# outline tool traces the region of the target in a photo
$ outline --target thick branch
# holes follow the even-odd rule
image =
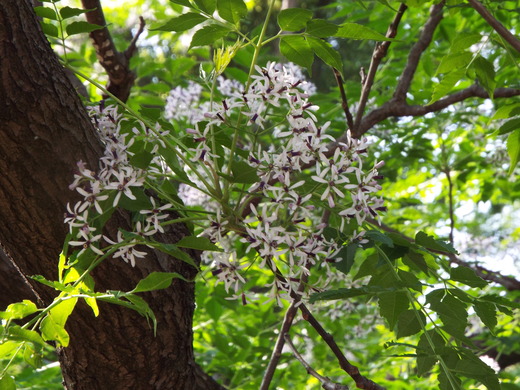
[[[520,40],[516,37],[494,17],[478,0],[468,0],[468,2],[485,20],[493,29],[513,47],[516,51],[520,53]]]
[[[439,111],[452,105],[472,97],[489,98],[489,95],[484,88],[476,84],[445,97],[431,104],[423,106],[421,105],[409,105],[405,102],[392,99],[378,108],[372,111],[364,117],[356,133],[356,137],[360,137],[377,124],[390,117],[413,116],[423,116],[428,113]],[[494,98],[508,98],[520,95],[520,89],[510,88],[497,88],[494,92]]]
[[[408,92],[420,59],[421,55],[430,45],[433,35],[443,16],[442,10],[445,2],[443,1],[438,4],[432,6],[430,10],[430,16],[424,27],[424,28],[418,40],[412,48],[409,54],[408,59],[394,94],[394,99],[398,101],[405,101],[407,92]]]
[[[373,84],[377,70],[381,61],[386,55],[391,42],[391,40],[376,44],[369,68],[368,74],[362,81],[362,90],[358,108],[354,124],[354,129],[350,129],[354,132],[362,119],[371,88]],[[386,35],[387,38],[394,38],[396,35],[398,26],[407,7],[404,3],[402,3],[394,19],[388,28]]]
[[[135,73],[129,68],[129,60],[136,50],[136,42],[139,36],[143,31],[145,26],[144,19],[140,17],[140,27],[126,51],[122,53],[117,50],[110,33],[107,27],[93,31],[90,34],[99,61],[108,74],[109,78],[107,86],[108,91],[123,101],[127,100],[136,77]],[[82,4],[85,9],[92,9],[92,11],[86,13],[86,18],[89,23],[106,26],[106,22],[102,8],[99,0],[82,0]]]

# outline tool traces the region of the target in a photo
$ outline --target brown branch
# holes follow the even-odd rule
[[[416,70],[422,53],[429,47],[434,33],[436,29],[443,17],[442,10],[446,1],[442,1],[438,4],[434,5],[430,8],[430,14],[429,18],[425,24],[422,32],[418,40],[410,51],[407,62],[394,93],[394,99],[398,101],[405,101],[407,92],[408,92]]]
[[[343,83],[343,80],[341,75],[337,69],[333,68],[335,78],[340,91],[340,93],[342,100],[342,108],[345,114],[347,122],[348,127],[352,133],[354,130],[354,124],[352,115],[350,111],[346,94]]]
[[[274,348],[268,365],[261,383],[260,390],[268,390],[278,363],[282,353],[282,350],[285,344],[285,337],[288,333],[293,322],[295,316],[298,310],[296,303],[298,302],[293,301],[287,311],[285,315],[283,323]]]
[[[459,257],[452,253],[436,250],[430,250],[431,252],[448,257],[452,263],[454,263],[473,269],[479,277],[485,280],[499,284],[506,288],[509,291],[515,291],[520,290],[520,281],[512,277],[503,275],[499,272],[490,270],[477,264],[460,259]],[[406,240],[413,243],[416,241],[413,238],[409,237],[397,230],[392,228],[385,224],[370,218],[367,218],[367,222],[373,225],[378,225],[380,229],[389,233],[397,234]]]
[[[468,2],[498,34],[508,42],[516,51],[520,53],[520,40],[516,37],[494,17],[478,0],[468,0]]]
[[[98,60],[108,74],[109,80],[107,86],[107,90],[122,101],[126,101],[128,98],[136,77],[135,73],[129,68],[129,60],[136,50],[136,42],[139,36],[144,31],[144,19],[140,17],[140,26],[138,31],[135,35],[126,51],[122,53],[117,50],[107,26],[100,0],[82,0],[82,4],[85,9],[93,9],[86,13],[86,20],[90,23],[105,26],[101,29],[93,31],[89,34],[96,52]]]
[[[362,90],[356,115],[354,126],[350,131],[355,132],[363,116],[366,105],[375,77],[378,68],[382,60],[386,55],[391,42],[392,41],[384,41],[386,42],[377,43],[373,52],[368,74],[366,77],[362,77]],[[394,38],[396,35],[398,26],[407,7],[403,2],[399,7],[398,11],[388,29],[386,35],[387,38]]]
[[[305,368],[308,373],[318,379],[322,385],[322,388],[326,390],[349,390],[348,386],[336,383],[330,380],[330,378],[322,376],[313,369],[305,360],[297,350],[290,338],[288,334],[284,334],[284,338],[294,355],[297,359]]]
[[[390,117],[413,116],[423,116],[428,113],[439,111],[452,105],[473,97],[486,98],[491,98],[482,86],[475,84],[474,85],[445,97],[429,105],[408,105],[406,102],[393,99],[385,103],[380,108],[375,109],[365,116],[357,129],[356,137],[360,137],[377,124]],[[494,98],[508,98],[520,95],[520,89],[510,88],[497,88],[494,92]],[[345,135],[337,141],[342,141]]]

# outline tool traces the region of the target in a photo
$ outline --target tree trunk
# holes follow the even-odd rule
[[[23,275],[40,274],[52,280],[57,278],[57,261],[66,232],[63,218],[66,202],[74,200],[74,194],[68,189],[77,160],[84,160],[91,169],[96,169],[102,147],[79,99],[44,36],[28,0],[0,2],[0,242]],[[65,387],[76,390],[117,389],[217,389],[221,388],[194,363],[192,344],[192,318],[194,307],[194,284],[176,281],[169,289],[144,295],[157,317],[158,327],[156,338],[146,320],[131,310],[109,304],[100,304],[101,315],[96,319],[86,305],[80,303],[66,325],[71,337],[70,346],[59,351]],[[94,273],[97,291],[109,289],[130,289],[143,277],[152,271],[178,272],[191,279],[197,274],[193,267],[168,257],[153,254],[133,268],[119,260],[107,260]],[[12,280],[13,286],[1,286],[5,302],[34,296],[29,289],[15,289],[23,278]],[[57,292],[33,282],[32,287],[47,305]],[[184,225],[174,225],[167,238],[174,241],[188,233]],[[123,222],[126,218],[122,213],[116,218]]]

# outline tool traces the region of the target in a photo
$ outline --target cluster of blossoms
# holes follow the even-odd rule
[[[378,170],[383,164],[378,162],[367,170],[363,163],[368,147],[366,139],[358,140],[347,136],[346,142],[338,143],[326,132],[331,122],[318,126],[315,112],[319,109],[308,100],[313,88],[294,67],[270,63],[264,68],[258,68],[248,89],[236,82],[218,77],[220,101],[201,102],[202,88],[193,82],[186,88],[175,88],[167,99],[166,118],[187,122],[186,134],[194,140],[192,146],[176,152],[188,153],[187,159],[194,162],[184,169],[193,182],[184,184],[179,193],[191,206],[197,203],[197,197],[190,196],[186,186],[202,189],[204,183],[215,183],[215,173],[226,169],[228,159],[237,159],[239,154],[255,173],[258,180],[226,199],[227,205],[207,201],[212,188],[206,188],[202,197],[204,209],[216,212],[209,219],[203,234],[222,247],[225,252],[212,255],[213,275],[235,293],[234,297],[246,302],[245,273],[253,262],[258,268],[272,271],[271,296],[279,302],[305,293],[301,283],[321,288],[334,277],[330,265],[336,261],[340,246],[350,242],[336,242],[323,234],[329,222],[317,213],[333,213],[340,222],[340,231],[353,220],[358,227],[350,236],[351,241],[366,243],[361,226],[367,217],[378,219],[378,211],[384,211],[383,201],[373,194],[380,190]],[[72,186],[85,198],[73,206],[68,206],[65,220],[76,237],[69,243],[102,255],[101,239],[117,247],[115,255],[134,265],[136,259],[147,254],[135,248],[157,232],[164,232],[161,224],[167,217],[172,204],[156,205],[156,198],[150,197],[150,210],[141,210],[133,229],[134,235],[124,235],[120,231],[114,240],[100,234],[89,221],[89,213],[104,214],[104,207],[116,208],[123,197],[135,201],[135,189],[172,173],[164,171],[161,156],[154,157],[146,170],[133,167],[130,162],[135,139],[144,140],[154,154],[163,143],[156,134],[167,135],[158,128],[152,131],[143,125],[125,132],[120,128],[124,120],[115,108],[97,108],[92,109],[91,114],[105,145],[105,154],[101,159],[98,173],[91,171],[80,161]],[[238,145],[216,149],[215,131],[242,131]],[[267,147],[262,144],[262,134],[269,133],[277,140]],[[247,249],[239,254],[234,250],[239,242]],[[232,152],[235,146],[243,149],[240,154]],[[247,217],[241,210],[249,210]],[[324,272],[310,272],[322,268]]]
[[[122,115],[118,113],[116,107],[106,107],[97,106],[90,108],[90,114],[97,129],[104,146],[104,155],[100,159],[99,170],[95,172],[87,168],[85,162],[79,161],[77,165],[78,170],[69,189],[75,189],[84,198],[72,206],[68,203],[64,221],[69,225],[70,232],[75,234],[75,239],[69,241],[69,245],[81,247],[80,254],[89,248],[98,255],[104,255],[103,249],[99,246],[102,239],[111,244],[119,246],[113,256],[119,257],[135,266],[135,259],[144,257],[146,253],[136,249],[136,245],[143,243],[136,236],[149,237],[160,231],[165,232],[160,222],[168,217],[166,210],[171,208],[171,204],[157,206],[154,198],[150,197],[150,209],[141,211],[142,218],[133,226],[136,239],[126,240],[120,230],[115,240],[102,235],[98,228],[93,226],[94,214],[101,215],[112,210],[117,207],[123,196],[131,200],[137,200],[132,189],[143,186],[146,178],[150,175],[150,171],[160,171],[161,161],[157,156],[150,164],[150,170],[145,170],[134,167],[129,161],[133,154],[130,150],[136,139],[142,139],[154,145],[152,152],[156,152],[161,142],[157,135],[160,131],[152,132],[143,125],[141,129],[135,127],[129,132],[123,132],[121,126],[124,122]],[[166,131],[161,133],[166,136]]]
[[[384,210],[383,200],[373,195],[380,190],[378,170],[382,165],[381,161],[368,169],[364,169],[363,162],[368,147],[366,139],[358,140],[348,136],[347,141],[335,145],[334,150],[328,145],[335,140],[325,133],[330,123],[318,126],[314,112],[319,108],[308,101],[309,95],[305,80],[295,74],[292,68],[270,63],[264,68],[256,67],[259,75],[255,75],[248,91],[236,84],[226,90],[227,94],[220,103],[213,102],[211,106],[198,107],[202,121],[186,131],[192,136],[197,146],[192,149],[194,161],[202,161],[207,167],[214,164],[210,137],[213,126],[223,126],[232,121],[233,115],[239,112],[248,118],[250,128],[263,130],[267,126],[271,126],[272,114],[285,110],[285,119],[282,124],[278,123],[272,132],[279,141],[279,146],[267,148],[259,144],[250,144],[248,162],[256,171],[259,180],[248,189],[250,196],[260,200],[256,206],[254,201],[249,205],[251,212],[249,217],[243,220],[244,230],[240,239],[256,252],[258,265],[272,270],[275,274],[282,270],[286,278],[275,278],[272,285],[274,297],[278,299],[302,292],[297,288],[303,277],[309,277],[311,267],[324,267],[326,271],[321,281],[316,281],[317,286],[331,278],[330,266],[338,252],[338,244],[325,238],[322,230],[328,225],[319,220],[316,211],[325,209],[337,211],[342,226],[353,218],[360,227],[367,217],[378,218],[378,212]],[[240,273],[243,266],[236,260],[229,260],[237,256],[228,253],[227,257],[220,255],[214,257],[215,276],[224,283],[227,290],[239,291],[244,280]],[[214,241],[222,243],[222,237],[229,233],[225,216],[219,212],[204,233]],[[365,243],[362,229],[354,232],[351,239],[359,243]],[[309,191],[309,182],[314,184]]]

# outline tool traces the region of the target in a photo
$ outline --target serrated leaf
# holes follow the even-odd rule
[[[297,31],[303,29],[306,25],[309,20],[311,20],[313,14],[310,10],[298,8],[289,8],[281,11],[278,15],[278,24],[282,30],[287,31]]]
[[[428,266],[424,258],[423,254],[420,253],[412,250],[408,250],[410,251],[404,256],[403,257],[403,262],[408,266],[413,269],[416,269],[421,271],[427,274],[429,273]]]
[[[372,29],[362,25],[354,23],[345,23],[340,26],[338,30],[333,36],[343,38],[348,38],[356,40],[365,40],[388,41],[394,41],[394,39],[387,37]]]
[[[72,8],[68,6],[61,8],[59,12],[62,18],[62,19],[66,19],[86,13],[94,10],[96,9],[88,9]]]
[[[433,250],[442,251],[452,253],[457,253],[456,251],[450,244],[440,240],[435,240],[433,236],[428,235],[422,231],[420,231],[415,235],[415,240],[416,244],[420,245],[428,249]]]
[[[435,330],[430,330],[426,332],[428,332],[429,340],[425,333],[422,334],[419,340],[417,347],[417,376],[423,376],[429,372],[433,367],[438,360],[437,355],[441,354],[444,348],[445,344],[443,337],[438,334]],[[433,347],[430,344],[429,339],[432,341]]]
[[[476,275],[475,271],[467,267],[463,266],[459,266],[459,267],[451,269],[450,274],[450,279],[460,282],[467,285],[471,287],[480,288],[487,286],[487,282],[478,276]]]
[[[256,169],[252,167],[248,164],[243,161],[233,161],[231,166],[232,174],[231,181],[235,183],[239,183],[250,184],[256,183],[260,180],[257,174]]]
[[[313,52],[328,65],[334,68],[342,74],[343,65],[339,53],[327,42],[323,40],[318,38],[308,37],[307,40]]]
[[[21,341],[30,342],[36,345],[44,346],[46,343],[42,338],[39,333],[33,330],[25,329],[17,325],[10,325],[8,331],[9,339],[17,341]]]
[[[489,328],[492,333],[497,323],[497,319],[496,306],[492,303],[488,302],[484,302],[477,300],[474,304],[474,308],[476,313],[484,324]]]
[[[170,0],[170,2],[190,8],[194,8],[193,7],[191,3],[190,0]]]
[[[458,33],[454,37],[450,47],[450,52],[453,53],[459,52],[467,49],[473,45],[482,41],[482,35],[478,34],[470,33],[472,34],[464,33]]]
[[[320,38],[324,38],[332,36],[337,32],[339,27],[335,24],[334,24],[322,19],[312,19],[307,22],[306,33]]]
[[[226,36],[230,31],[227,27],[215,24],[210,25],[206,26],[196,32],[193,36],[192,40],[190,44],[190,49],[194,47],[208,45],[213,43],[217,40]]]
[[[353,265],[356,252],[359,246],[354,243],[352,243],[346,246],[343,246],[335,257],[336,258],[340,258],[341,260],[334,263],[333,262],[333,266],[341,272],[345,274],[349,273]]]
[[[516,130],[509,134],[506,144],[507,146],[507,151],[510,158],[510,166],[508,174],[512,174],[519,160],[520,156],[520,130]]]
[[[471,359],[465,358],[458,361],[453,371],[454,371],[463,376],[477,380],[481,382],[485,385],[488,390],[499,390],[501,389],[499,381],[497,376],[493,370],[482,361],[479,359]]]
[[[48,19],[53,20],[58,20],[56,12],[52,9],[48,7],[40,6],[33,8],[37,16]]]
[[[201,23],[205,22],[207,19],[206,17],[198,13],[189,12],[176,17],[171,19],[162,26],[151,29],[149,31],[167,31],[182,32],[190,29],[196,26]]]
[[[520,115],[520,103],[515,103],[498,108],[495,113],[490,120],[503,119],[508,119],[518,115]]]
[[[312,294],[309,300],[310,303],[323,300],[331,300],[344,299],[359,296],[365,295],[374,296],[380,293],[387,292],[391,292],[396,289],[390,288],[385,288],[377,286],[366,286],[359,288],[342,288],[334,290],[328,290],[323,292]]]
[[[424,314],[420,311],[410,310],[404,310],[399,316],[397,323],[397,338],[405,337],[413,335],[419,333],[426,322],[426,318]],[[419,322],[417,315],[422,319]]]
[[[225,20],[231,23],[236,24],[247,14],[247,8],[243,0],[217,0],[217,9],[220,16]]]
[[[394,243],[392,239],[388,237],[383,233],[380,232],[376,230],[368,230],[370,231],[366,231],[365,236],[367,238],[374,242],[383,244],[391,248],[395,247],[394,246]]]
[[[183,238],[174,244],[179,247],[186,248],[194,249],[202,251],[222,251],[222,249],[217,246],[210,241],[207,237],[187,236]]]
[[[133,293],[152,291],[168,288],[172,283],[173,279],[181,279],[185,281],[189,281],[181,275],[177,273],[163,272],[153,272],[137,283],[137,286],[130,292]]]
[[[45,34],[52,37],[57,38],[59,37],[59,33],[58,29],[55,25],[48,23],[40,22],[40,26],[41,26],[44,33]]]
[[[427,300],[430,305],[430,309],[438,313],[441,319],[449,333],[455,336],[463,336],[463,333],[467,325],[467,315],[466,305],[449,293],[440,301],[432,300],[428,300],[429,295],[428,293]]]
[[[404,311],[408,309],[409,305],[409,301],[406,293],[402,291],[396,291],[392,292],[387,292],[378,294],[379,301],[379,307],[381,316],[385,318],[388,323],[389,329],[393,330],[397,322],[399,315]]]
[[[504,135],[516,130],[520,130],[520,118],[514,118],[512,119],[507,121],[503,124],[500,127],[497,132],[498,135]]]
[[[38,310],[36,305],[32,301],[28,300],[23,300],[23,301],[8,305],[8,306],[4,312],[0,312],[0,317],[6,320],[21,319],[29,315],[34,313]]]
[[[473,68],[480,83],[492,99],[494,94],[494,90],[496,86],[495,77],[495,70],[493,64],[489,61],[483,57],[479,55],[475,59],[472,64]]]
[[[307,41],[301,36],[282,36],[280,40],[280,44],[279,46],[281,54],[285,56],[288,60],[293,62],[296,64],[308,69],[309,73],[311,72],[311,67],[313,62],[314,54],[309,45]]]
[[[36,349],[30,344],[25,344],[23,354],[24,361],[34,368],[36,369],[40,367],[42,363],[43,356],[41,352],[41,348]]]
[[[216,8],[216,0],[194,0],[195,4],[203,11],[209,14],[213,14]]]
[[[473,57],[473,54],[468,52],[458,52],[456,53],[451,53],[443,57],[437,69],[436,74],[448,73],[453,71],[457,69],[466,68],[470,63]]]
[[[16,384],[14,379],[9,375],[6,374],[1,377],[0,378],[0,390],[16,390]]]
[[[82,33],[87,33],[104,28],[104,26],[97,25],[82,21],[77,21],[79,22],[73,22],[67,25],[66,27],[66,31],[69,36]]]
[[[464,77],[466,73],[465,69],[457,69],[444,75],[440,81],[440,82],[435,84],[433,90],[432,96],[430,102],[427,104],[431,104],[446,96],[453,88],[457,83],[459,81]]]

